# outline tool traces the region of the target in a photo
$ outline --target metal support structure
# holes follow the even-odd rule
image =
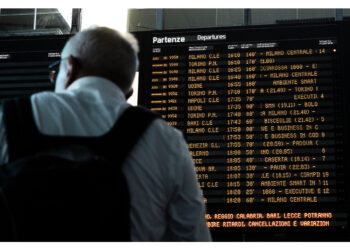
[[[298,21],[299,17],[299,9],[296,9],[296,18]]]
[[[248,26],[246,25],[251,25],[251,9],[243,9],[243,25]]]
[[[334,11],[335,21],[342,21],[343,19],[343,9],[335,9]]]
[[[80,31],[81,29],[82,17],[81,12],[83,11],[79,8],[74,8],[72,11],[72,18],[71,29],[70,33],[73,34],[74,34]]]
[[[35,8],[34,11],[34,19],[33,26],[33,30],[36,30],[37,22],[37,8]]]
[[[156,9],[156,29],[159,30],[163,30],[164,28],[164,9]]]

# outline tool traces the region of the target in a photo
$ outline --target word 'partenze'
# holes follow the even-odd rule
[[[159,43],[157,44],[168,43],[181,43],[185,42],[185,37],[153,37],[153,43]]]

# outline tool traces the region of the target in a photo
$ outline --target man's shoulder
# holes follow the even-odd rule
[[[37,93],[31,95],[30,97],[32,102],[35,101],[52,101],[52,100],[61,98],[65,96],[67,96],[67,94],[63,92],[62,93],[58,93],[50,91],[45,91]]]
[[[71,93],[67,91],[65,92],[59,92],[59,93],[47,91],[44,91],[31,95],[30,100],[31,98],[31,103],[34,113],[37,111],[42,115],[45,115],[45,118],[48,114],[50,117],[50,112],[54,112],[56,114],[67,113],[67,111],[71,112],[74,110],[75,113],[79,113],[78,109],[84,107],[81,103],[81,99],[79,99]]]
[[[172,126],[168,125],[168,123],[164,120],[160,118],[158,118],[153,122],[152,127],[158,134],[162,134],[165,136],[173,136],[171,137],[182,139],[183,137],[183,133],[178,129]]]
[[[170,158],[170,154],[171,155],[176,158],[182,155],[187,153],[187,144],[185,140],[182,132],[176,128],[169,126],[165,120],[159,118],[154,120],[150,126],[146,131],[144,135],[141,140],[141,144],[145,150],[145,147],[152,151],[155,150],[160,154],[168,155]]]

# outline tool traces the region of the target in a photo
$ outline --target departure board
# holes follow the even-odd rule
[[[319,25],[278,26],[150,32],[135,34],[141,38],[139,103],[158,113],[171,125],[182,131],[187,142],[207,208],[207,223],[215,239],[235,240],[264,239],[289,239],[288,235],[296,234],[296,239],[311,238],[320,232],[337,232],[338,236],[342,234],[350,240],[348,232],[349,206],[347,177],[349,178],[345,157],[345,146],[348,135],[344,131],[346,109],[344,55],[347,51],[343,31],[345,23],[332,23]]]
[[[60,53],[69,37],[66,35],[52,35],[50,36],[32,36],[4,37],[0,38],[0,99],[22,96],[26,96],[41,91],[50,90],[54,90],[54,85],[49,82],[49,71],[48,66],[53,62],[60,60]]]

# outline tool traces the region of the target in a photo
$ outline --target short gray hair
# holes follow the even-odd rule
[[[95,26],[82,31],[73,36],[66,45],[68,52],[78,59],[81,64],[82,70],[89,75],[93,75],[103,77],[113,82],[121,88],[125,92],[130,90],[138,65],[138,57],[137,59],[138,45],[136,39],[129,33],[123,35],[115,30],[105,27],[99,27]]]

